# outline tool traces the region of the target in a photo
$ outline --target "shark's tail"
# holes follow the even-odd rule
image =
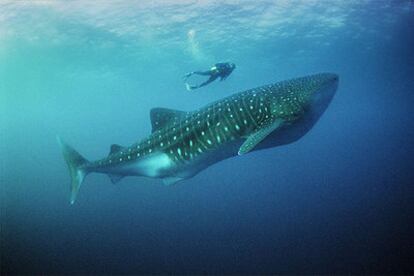
[[[71,187],[70,204],[74,204],[77,195],[81,185],[85,177],[89,172],[88,167],[89,161],[87,160],[71,147],[62,141],[58,135],[57,140],[60,146],[65,160],[68,166],[71,179]]]

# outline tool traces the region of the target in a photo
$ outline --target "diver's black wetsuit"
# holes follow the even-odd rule
[[[208,84],[220,77],[220,81],[222,81],[226,79],[232,72],[235,68],[235,64],[231,63],[216,63],[210,70],[204,71],[197,71],[191,72],[185,75],[185,79],[189,78],[191,75],[195,74],[205,76],[210,76],[210,78],[206,81],[198,85],[192,86],[186,83],[187,90],[191,90],[199,88]]]

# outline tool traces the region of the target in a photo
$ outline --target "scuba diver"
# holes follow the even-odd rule
[[[197,71],[191,72],[185,75],[184,77],[185,81],[191,76],[194,74],[205,76],[210,76],[206,81],[198,85],[193,86],[188,84],[187,81],[185,84],[188,91],[190,91],[204,86],[212,82],[218,78],[219,77],[220,77],[220,81],[222,81],[226,79],[232,72],[236,67],[237,66],[233,63],[218,63],[206,71]]]

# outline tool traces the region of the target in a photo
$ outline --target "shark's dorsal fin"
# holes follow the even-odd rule
[[[262,141],[271,133],[282,125],[283,121],[282,119],[278,119],[274,120],[269,120],[265,122],[254,132],[248,136],[246,140],[241,146],[238,152],[238,155],[241,155],[247,153],[253,149],[254,147]]]
[[[178,122],[181,118],[187,114],[187,112],[176,110],[164,108],[152,108],[150,112],[150,116],[152,127],[152,132],[154,132],[162,128],[168,124],[176,121]]]
[[[121,151],[124,147],[121,146],[117,144],[112,144],[110,148],[110,152],[109,155],[110,155],[117,152]]]

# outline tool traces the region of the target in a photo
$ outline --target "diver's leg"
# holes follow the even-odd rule
[[[186,87],[187,90],[190,91],[204,86],[212,82],[217,79],[219,75],[215,74],[211,75],[213,74],[209,73],[208,74],[206,73],[211,71],[203,71],[205,72],[199,71],[195,71],[197,72],[192,72],[193,74],[206,75],[210,75],[210,78],[206,81],[202,83],[199,85],[192,86],[187,83],[185,83]]]
[[[186,79],[193,75],[194,74],[205,76],[210,76],[211,74],[211,72],[209,71],[192,71],[194,72],[190,72],[183,76],[185,77],[182,78]]]
[[[208,80],[204,82],[197,86],[197,88],[203,87],[204,86],[212,82],[217,79],[218,76],[216,75],[212,75]]]

